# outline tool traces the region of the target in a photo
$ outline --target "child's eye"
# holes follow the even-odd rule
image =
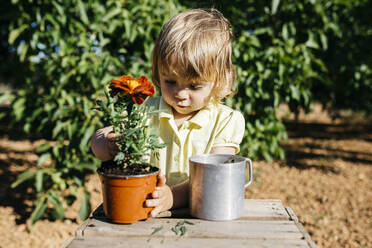
[[[167,84],[172,85],[176,84],[176,81],[174,80],[165,80],[166,85]]]
[[[190,85],[190,89],[192,90],[196,90],[201,89],[204,87],[201,85]]]

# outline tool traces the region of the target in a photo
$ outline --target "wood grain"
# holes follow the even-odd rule
[[[290,208],[285,208],[280,200],[270,199],[245,199],[244,216],[236,220],[228,221],[211,221],[193,218],[189,214],[188,209],[180,209],[163,212],[159,217],[131,224],[115,224],[106,219],[103,212],[102,207],[97,208],[91,217],[80,226],[76,231],[75,237],[66,241],[62,248],[101,247],[174,247],[180,248],[187,247],[274,247],[293,247],[312,248],[317,247],[309,235],[298,221],[297,217]],[[184,224],[186,231],[183,236],[171,230],[179,223],[186,220],[193,224]],[[156,229],[160,230],[153,234]]]

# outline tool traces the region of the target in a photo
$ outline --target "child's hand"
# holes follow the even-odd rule
[[[159,178],[158,184],[155,190],[152,194],[153,199],[146,200],[146,206],[149,207],[154,207],[154,208],[151,213],[151,216],[154,217],[160,213],[160,212],[165,211],[171,208],[173,204],[173,196],[172,192],[170,188],[166,183],[166,179],[164,175],[160,175]]]
[[[116,138],[117,134],[116,134],[112,131],[113,132],[108,133],[106,141],[107,151],[108,151],[111,158],[112,160],[115,157],[119,150],[119,148],[116,142],[115,136]]]

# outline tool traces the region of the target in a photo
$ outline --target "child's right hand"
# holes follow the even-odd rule
[[[151,216],[153,217],[157,216],[160,212],[168,210],[172,207],[173,203],[173,196],[171,188],[166,184],[166,179],[164,175],[160,174],[158,182],[154,192],[152,194],[152,199],[149,199],[145,201],[146,207],[154,207],[154,208],[151,212]]]

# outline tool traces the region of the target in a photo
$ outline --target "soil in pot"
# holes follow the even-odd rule
[[[140,175],[149,174],[158,171],[158,168],[154,167],[150,167],[147,165],[141,164],[137,164],[133,166],[129,166],[125,168],[122,167],[117,165],[114,161],[110,160],[111,161],[106,161],[101,164],[100,168],[98,168],[97,172],[100,173],[108,174],[113,175],[127,176]]]
[[[125,168],[123,169],[119,168],[112,162],[104,162],[101,167],[97,171],[101,180],[104,208],[105,216],[115,223],[134,223],[140,220],[148,219],[153,208],[149,208],[144,206],[146,199],[151,198],[151,194],[155,189],[158,179],[159,169],[152,167],[148,171],[146,165],[142,166],[135,166],[138,168],[132,169]]]

